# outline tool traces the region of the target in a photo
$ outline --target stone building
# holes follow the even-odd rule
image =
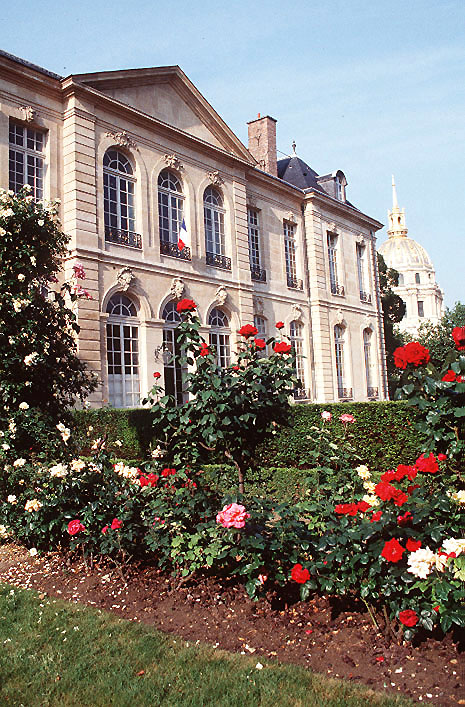
[[[406,313],[398,326],[402,330],[415,336],[421,322],[430,321],[434,324],[439,322],[444,313],[443,304],[444,293],[436,281],[434,266],[427,252],[418,242],[407,236],[408,231],[405,220],[405,209],[400,209],[398,203],[395,182],[392,177],[392,195],[393,203],[392,210],[388,212],[389,225],[388,234],[388,240],[380,245],[379,250],[388,266],[393,268],[399,272],[399,286],[393,289],[402,298],[406,305]]]
[[[276,161],[276,120],[261,116],[249,123],[249,145],[247,149],[177,66],[92,73],[62,77],[3,52],[0,56],[0,187],[17,189],[24,183],[31,184],[36,198],[61,199],[63,229],[71,236],[65,274],[80,262],[88,273],[85,285],[93,299],[79,299],[79,353],[98,374],[102,383],[91,399],[93,405],[135,406],[152,384],[154,371],[161,371],[167,389],[182,399],[179,368],[174,353],[175,304],[181,296],[195,299],[201,321],[201,333],[216,346],[219,362],[226,365],[233,353],[240,324],[254,322],[263,337],[275,333],[275,321],[282,320],[295,345],[302,391],[296,391],[296,399],[318,401],[384,399],[387,394],[375,243],[381,223],[354,207],[346,198],[347,181],[341,170],[320,176],[294,153],[287,159]]]

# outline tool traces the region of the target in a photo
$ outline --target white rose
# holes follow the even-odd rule
[[[19,409],[24,410],[30,409],[28,408],[30,407],[29,404],[27,402],[21,402],[19,405]]]

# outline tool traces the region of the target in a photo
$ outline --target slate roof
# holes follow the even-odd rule
[[[320,192],[325,193],[324,189],[318,184],[317,179],[319,175],[306,163],[300,158],[296,156],[286,158],[282,159],[277,162],[278,176],[281,179],[303,190],[311,188],[318,190]]]
[[[24,66],[32,69],[50,77],[61,81],[63,77],[25,60],[0,49],[0,56],[7,58],[16,62]]]

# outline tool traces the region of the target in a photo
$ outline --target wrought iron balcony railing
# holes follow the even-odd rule
[[[343,285],[340,285],[336,283],[331,283],[331,293],[337,295],[344,296],[345,294],[345,290]]]
[[[166,255],[188,261],[192,260],[191,259],[191,252],[189,247],[186,246],[185,245],[181,251],[176,243],[164,241],[160,241],[160,250],[161,254]]]
[[[371,303],[372,299],[372,298],[371,294],[364,291],[360,290],[360,299],[362,302]]]
[[[251,279],[260,282],[266,282],[266,270],[263,269],[257,266],[251,266],[250,271],[251,269]]]
[[[376,387],[368,387],[367,390],[367,394],[368,398],[373,399],[378,399],[378,388]]]
[[[338,388],[338,396],[340,400],[351,400],[353,397],[353,392],[351,388]]]
[[[231,270],[231,259],[228,257],[210,252],[206,251],[206,264],[214,267],[227,270]]]
[[[116,244],[133,248],[142,249],[142,236],[139,234],[134,232],[107,227],[105,227],[105,241]]]
[[[310,398],[310,390],[302,388],[297,389],[297,388],[293,390],[293,396],[295,400],[309,400]]]
[[[287,278],[287,286],[292,289],[296,289],[301,290],[303,289],[303,281],[300,279],[294,278],[288,275]]]

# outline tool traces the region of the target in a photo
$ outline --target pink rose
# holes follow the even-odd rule
[[[244,528],[246,519],[250,518],[250,514],[246,512],[245,507],[236,503],[232,503],[225,506],[220,513],[217,514],[216,518],[216,522],[224,527],[228,528],[232,527],[237,528]]]
[[[330,421],[332,417],[332,414],[328,411],[326,410],[321,413],[321,416],[324,421]]]
[[[339,419],[343,424],[354,423],[356,421],[354,416],[350,414],[342,414],[339,418]]]

